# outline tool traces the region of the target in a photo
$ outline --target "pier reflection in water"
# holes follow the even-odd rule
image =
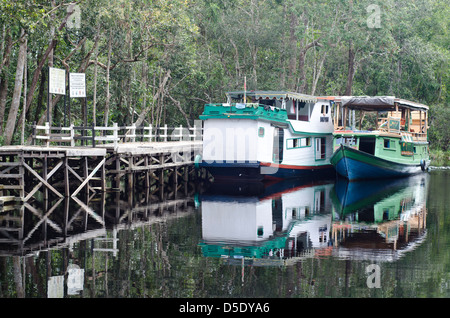
[[[137,235],[131,233],[137,229],[149,229],[152,225],[167,222],[173,219],[185,217],[194,211],[196,187],[192,182],[182,182],[175,188],[167,187],[164,193],[156,189],[147,189],[134,193],[127,191],[99,192],[87,197],[54,198],[50,195],[48,201],[37,197],[23,204],[11,200],[2,207],[0,214],[0,297],[41,297],[58,298],[82,294],[85,290],[85,282],[89,282],[90,288],[95,285],[95,279],[107,275],[116,262],[128,262],[127,255],[131,251],[124,249],[130,244],[128,232],[136,239]],[[108,296],[108,281],[100,279],[105,285],[94,297]],[[7,276],[12,269],[13,277]],[[142,237],[142,243],[147,241]]]
[[[31,200],[25,204],[6,202],[0,215],[0,297],[300,297],[382,297],[449,296],[448,249],[450,238],[442,229],[447,227],[445,212],[448,202],[448,174],[429,173],[398,180],[348,183],[344,180],[318,180],[307,183],[292,181],[247,184],[213,183],[207,187],[187,182],[176,190],[168,187],[163,191],[110,192],[80,199],[59,199],[50,197],[48,201]],[[376,263],[382,267],[381,289],[369,289],[366,284],[366,266]],[[428,194],[436,199],[430,201]]]

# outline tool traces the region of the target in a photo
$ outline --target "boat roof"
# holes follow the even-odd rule
[[[415,110],[427,111],[429,107],[423,104],[402,99],[391,96],[342,96],[338,97],[334,97],[335,102],[341,102],[341,105],[346,106],[351,109],[357,109],[362,110],[373,111],[377,110],[384,111],[395,110],[395,104],[397,103],[399,107],[407,108]]]
[[[315,102],[319,99],[315,96],[304,94],[294,92],[282,91],[256,91],[253,90],[249,91],[238,91],[226,92],[226,96],[233,98],[242,98],[243,95],[246,94],[246,96],[253,97],[256,99],[273,99],[284,100],[293,99],[305,102]]]

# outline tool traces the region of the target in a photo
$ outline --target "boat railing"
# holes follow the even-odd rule
[[[382,132],[395,133],[401,134],[400,133],[403,127],[405,126],[401,124],[403,123],[402,122],[401,118],[393,117],[388,117],[386,118],[382,118],[378,120],[378,130]]]
[[[207,106],[226,107],[235,107],[239,109],[244,108],[256,108],[260,106],[264,106],[264,105],[257,103],[209,103],[211,104],[206,104]]]
[[[422,132],[417,132],[419,133],[413,132],[411,132],[411,134],[414,142],[415,141],[427,141],[427,134]]]
[[[386,133],[391,133],[402,135],[406,134],[412,137],[412,141],[427,141],[427,134],[423,130],[418,132],[415,131],[416,126],[409,127],[408,132],[405,127],[405,120],[401,118],[393,117],[389,117],[385,118],[378,119],[378,131]]]
[[[90,146],[95,147],[102,144],[113,144],[115,149],[119,143],[136,142],[157,142],[180,141],[197,141],[202,139],[202,127],[195,125],[192,127],[183,127],[182,125],[173,127],[163,126],[137,126],[133,124],[130,126],[119,126],[114,122],[112,127],[90,126],[87,127],[70,125],[69,127],[55,127],[46,122],[44,126],[33,124],[32,140],[34,146],[42,142],[47,148],[51,144],[66,145],[70,145],[71,147],[80,146],[79,140],[82,146]]]

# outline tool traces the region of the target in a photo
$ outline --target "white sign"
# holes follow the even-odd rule
[[[54,94],[65,95],[66,93],[66,89],[65,70],[61,69],[53,68],[49,67],[49,92],[50,94]]]
[[[85,73],[70,73],[69,75],[70,93],[70,97],[78,98],[82,97],[86,97],[86,88],[85,77]]]
[[[64,294],[64,275],[60,275],[62,276],[55,276],[49,277],[48,281],[47,296],[49,298],[63,298]]]
[[[78,292],[83,290],[84,286],[84,269],[80,269],[78,265],[74,264],[70,264],[67,269],[68,274],[67,283],[67,289],[68,287],[67,294],[70,295],[74,295],[78,294]]]

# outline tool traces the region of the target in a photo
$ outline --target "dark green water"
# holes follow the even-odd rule
[[[2,213],[0,268],[0,298],[44,298],[48,297],[89,298],[119,297],[134,298],[150,297],[155,298],[268,297],[272,298],[311,297],[450,297],[450,170],[435,170],[425,174],[398,181],[351,184],[341,181],[323,181],[305,184],[292,182],[266,185],[245,185],[215,184],[204,190],[168,200],[172,205],[151,204],[138,194],[132,204],[124,199],[92,202],[88,213],[73,202],[61,203],[60,215],[53,214],[45,219],[25,207],[25,222],[22,240],[14,241],[14,231],[5,229],[7,211]],[[64,210],[69,223],[64,223]]]

